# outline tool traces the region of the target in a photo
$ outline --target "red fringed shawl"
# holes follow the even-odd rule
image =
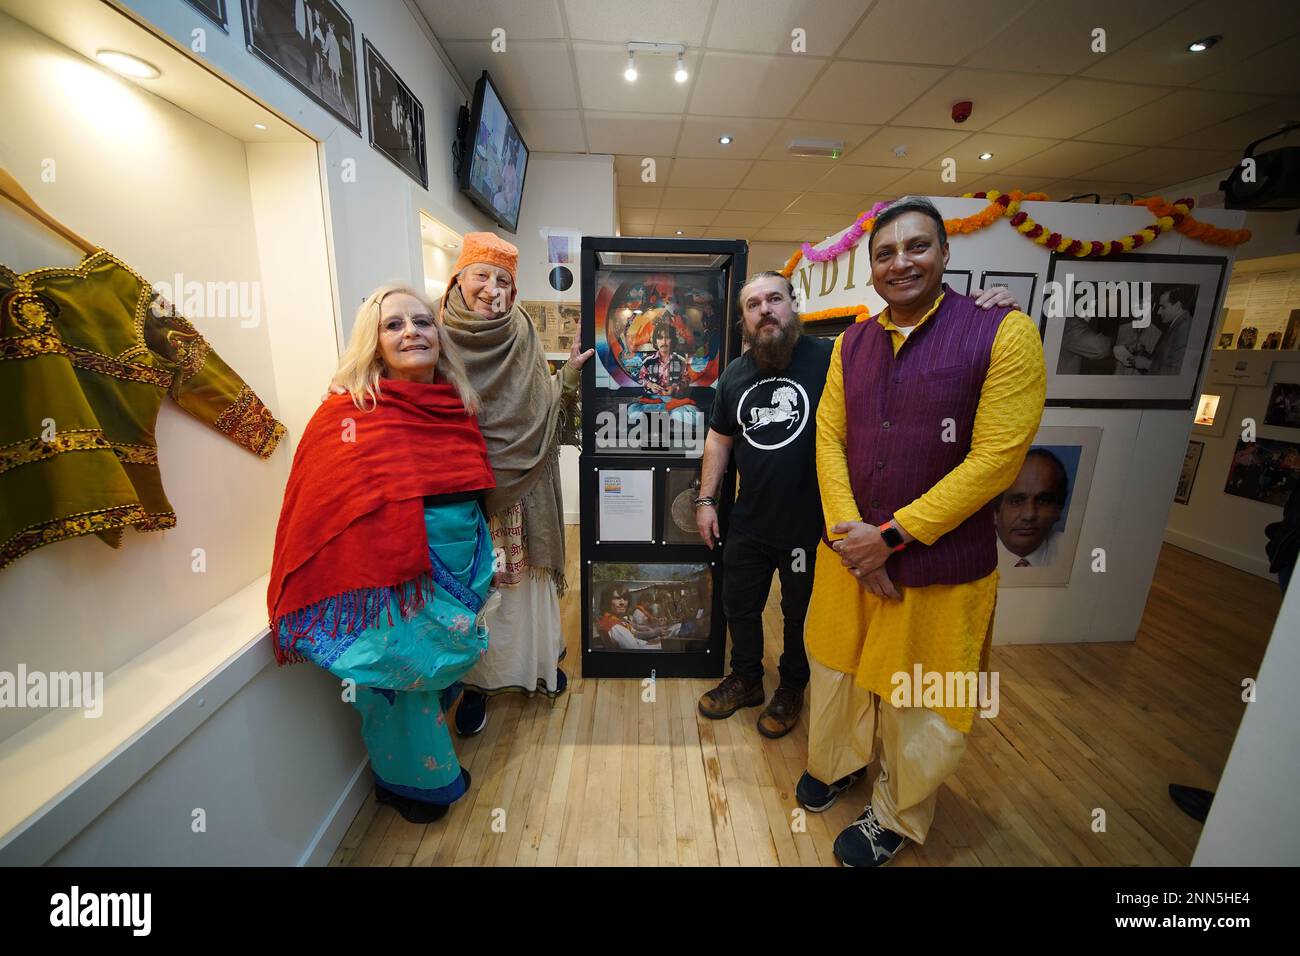
[[[278,663],[303,659],[296,649],[297,640],[318,623],[319,614],[294,614],[334,597],[333,628],[372,625],[394,597],[405,616],[421,607],[432,582],[423,512],[423,496],[492,489],[496,485],[476,419],[466,414],[457,392],[447,383],[426,384],[384,379],[378,405],[371,413],[359,410],[348,395],[332,395],[313,415],[296,450],[279,520],[267,598],[271,631]],[[287,619],[291,636],[288,649],[281,648],[278,626]]]

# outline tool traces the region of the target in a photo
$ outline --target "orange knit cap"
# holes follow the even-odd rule
[[[457,274],[466,267],[475,263],[487,263],[501,268],[507,271],[513,280],[517,274],[518,250],[516,246],[490,232],[470,232],[465,235],[460,255],[452,271]]]

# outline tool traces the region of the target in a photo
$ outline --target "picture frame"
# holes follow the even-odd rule
[[[626,543],[653,543],[655,539],[655,470],[654,466],[647,468],[597,468],[597,544]]]
[[[1196,385],[1227,275],[1227,258],[1210,256],[1120,255],[1091,260],[1053,254],[1039,309],[1048,376],[1047,406],[1190,409],[1197,395]],[[1143,307],[1150,309],[1147,323],[1137,313]]]
[[[228,17],[226,5],[226,0],[185,0],[189,5],[203,14],[223,31],[228,33]]]
[[[1225,493],[1277,506],[1284,505],[1296,484],[1300,482],[1300,445],[1295,441],[1257,437],[1254,442],[1244,442],[1239,437],[1230,463],[1224,489]]]
[[[1205,442],[1193,440],[1189,442],[1175,492],[1174,503],[1188,504],[1205,445]]]
[[[1213,436],[1223,435],[1231,413],[1231,408],[1235,393],[1235,386],[1227,385],[1210,385],[1206,384],[1193,410],[1192,433]]]
[[[1272,386],[1263,421],[1268,426],[1293,429],[1300,428],[1300,384],[1293,383],[1275,382]]]
[[[994,503],[994,521],[997,538],[999,587],[1063,587],[1069,584],[1101,444],[1103,428],[1076,426],[1040,426],[1016,480]],[[1050,502],[1053,495],[1060,495],[1060,501]]]
[[[660,544],[684,545],[704,547],[696,525],[694,499],[699,495],[700,467],[677,463],[665,468],[663,497],[661,507]]]
[[[1015,297],[1021,311],[1031,316],[1037,313],[1034,297],[1037,290],[1038,272],[983,271],[979,288],[985,291],[998,286],[1005,288]]]
[[[367,37],[363,37],[368,133],[370,145],[386,157],[426,190],[428,186],[427,154],[424,106]]]
[[[946,270],[943,274],[943,280],[953,291],[963,295],[969,295],[971,290],[972,274],[971,270]]]
[[[247,49],[359,136],[361,132],[356,35],[352,19],[335,0],[242,0],[245,40]]]

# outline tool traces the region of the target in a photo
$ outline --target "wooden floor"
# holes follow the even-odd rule
[[[905,849],[891,865],[1182,865],[1190,862],[1201,827],[1174,807],[1165,789],[1170,781],[1215,789],[1242,714],[1241,679],[1256,673],[1280,603],[1277,585],[1166,544],[1136,643],[994,647],[991,666],[1000,673],[1001,712],[992,720],[978,719],[959,771],[941,791],[935,822],[925,845]],[[825,814],[805,814],[804,832],[794,832],[794,785],[805,768],[806,721],[779,742],[765,739],[755,730],[756,708],[719,722],[697,717],[696,701],[713,681],[659,680],[655,703],[642,703],[639,681],[581,679],[577,587],[561,604],[569,655],[569,691],[553,703],[510,695],[490,701],[487,729],[472,739],[455,738],[462,763],[473,772],[473,788],[439,823],[411,825],[369,796],[331,860],[331,865],[389,866],[462,865],[833,865],[832,840],[869,801],[870,783],[862,780]],[[776,584],[766,612],[768,691],[773,690],[781,626]],[[569,528],[570,581],[578,582],[576,529]],[[1105,810],[1105,832],[1093,832],[1095,808]]]

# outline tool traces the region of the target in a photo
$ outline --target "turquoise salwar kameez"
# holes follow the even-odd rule
[[[363,628],[335,624],[339,609],[333,598],[301,611],[316,622],[306,636],[297,640],[297,651],[345,683],[345,695],[361,714],[363,736],[377,785],[401,796],[433,804],[450,804],[465,793],[465,783],[452,744],[445,713],[459,693],[458,681],[485,653],[489,637],[481,615],[491,585],[494,563],[490,536],[481,509],[475,500],[425,506],[424,515],[436,594],[407,620],[403,620],[394,597],[376,625]],[[288,622],[281,624],[278,636],[282,648],[289,647]]]

